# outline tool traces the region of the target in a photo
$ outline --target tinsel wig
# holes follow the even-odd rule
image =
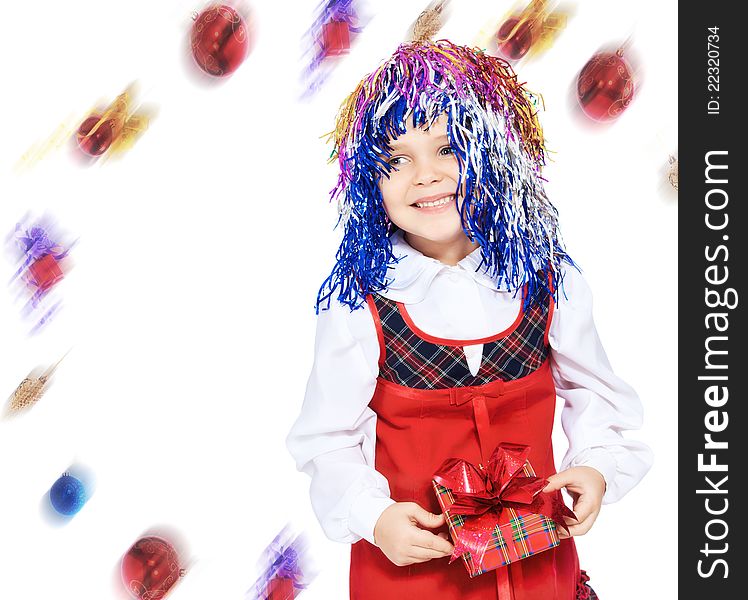
[[[574,264],[564,250],[558,226],[558,213],[545,194],[541,172],[545,162],[545,145],[536,112],[537,99],[520,84],[509,63],[480,51],[441,40],[403,43],[387,61],[362,80],[341,106],[331,138],[335,144],[331,160],[338,160],[340,173],[330,198],[337,202],[344,233],[333,270],[321,287],[317,297],[317,311],[333,297],[353,310],[363,304],[367,295],[388,288],[387,268],[396,262],[389,235],[396,229],[386,215],[378,180],[389,175],[390,141],[405,133],[409,118],[414,127],[429,128],[442,113],[447,116],[447,133],[460,166],[458,189],[464,191],[461,213],[463,228],[469,239],[480,244],[482,259],[481,268],[495,278],[498,290],[516,291],[527,283],[526,308],[539,300],[543,288],[551,289],[556,300],[564,261]]]

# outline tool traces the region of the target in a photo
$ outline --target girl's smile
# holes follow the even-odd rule
[[[441,212],[441,211],[453,206],[455,194],[443,195],[438,195],[425,197],[412,205],[413,206],[425,213]]]

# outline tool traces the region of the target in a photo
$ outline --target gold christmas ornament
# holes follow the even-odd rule
[[[37,377],[30,374],[20,383],[9,399],[6,410],[6,415],[18,413],[27,409],[36,403],[43,395],[46,391],[52,375],[60,363],[67,354],[50,367],[41,375]]]
[[[442,13],[449,0],[439,0],[430,4],[419,16],[413,24],[411,38],[412,42],[423,42],[432,40],[443,26]]]
[[[39,378],[25,378],[17,388],[11,397],[8,409],[9,413],[20,411],[30,406],[38,401],[46,390],[47,378],[43,376]]]

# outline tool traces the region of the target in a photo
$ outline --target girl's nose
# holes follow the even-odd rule
[[[438,182],[442,179],[442,177],[435,165],[430,161],[424,161],[417,164],[414,180],[415,185],[427,185]]]

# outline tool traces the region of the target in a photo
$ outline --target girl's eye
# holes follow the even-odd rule
[[[441,156],[453,155],[454,151],[452,147],[450,146],[446,146],[442,148],[441,148],[439,152]]]
[[[405,158],[401,156],[397,157],[395,157],[391,158],[388,162],[389,165],[394,167],[403,165],[405,160]]]

